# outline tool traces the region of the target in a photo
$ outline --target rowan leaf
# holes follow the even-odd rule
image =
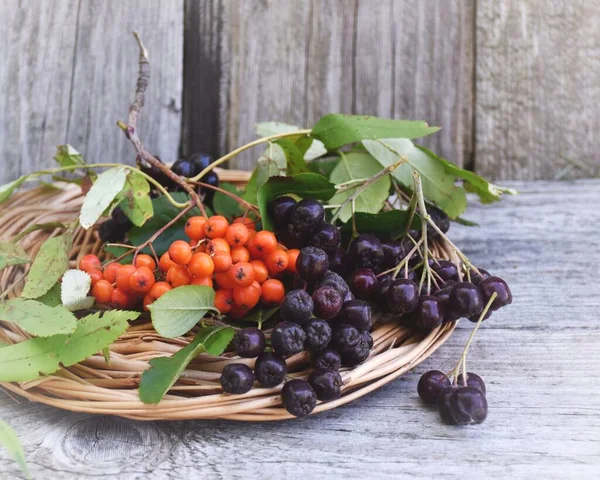
[[[63,235],[51,238],[45,241],[40,248],[34,260],[28,275],[22,294],[26,298],[36,298],[45,294],[59,279],[69,267],[68,253],[71,247],[72,239],[70,232]]]
[[[12,195],[15,190],[25,182],[28,177],[29,176],[25,175],[20,177],[13,181],[3,185],[0,185],[0,203],[1,203],[8,199]]]
[[[83,228],[87,229],[94,225],[96,222],[111,205],[117,196],[122,190],[125,184],[127,176],[127,171],[125,167],[116,167],[105,171],[99,175],[84,199],[79,219]]]
[[[149,195],[150,191],[150,186],[147,180],[141,175],[133,171],[129,171],[125,185],[118,197],[121,201],[119,204],[123,211],[133,224],[140,227],[149,219],[153,216],[153,207],[152,200]]]
[[[25,264],[31,262],[29,255],[25,252],[21,246],[11,242],[0,241],[0,270],[10,266]]]
[[[12,427],[1,419],[0,422],[0,445],[4,446],[8,453],[19,466],[22,471],[28,479],[31,478],[25,458],[24,451],[16,433]]]
[[[5,302],[0,303],[0,320],[14,323],[30,334],[39,337],[49,337],[53,335],[74,333],[76,326],[76,317],[68,310],[62,306],[50,307],[38,301],[29,299],[20,298],[16,298]]]

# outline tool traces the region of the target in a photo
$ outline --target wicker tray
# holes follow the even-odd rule
[[[171,355],[190,342],[192,337],[166,339],[157,334],[147,318],[134,322],[125,334],[111,345],[111,363],[109,367],[100,353],[78,364],[33,381],[18,383],[0,383],[2,387],[30,400],[73,411],[112,415],[141,420],[227,419],[246,421],[267,421],[294,418],[281,407],[280,396],[281,386],[269,389],[255,388],[243,395],[229,395],[222,392],[219,379],[223,367],[231,362],[243,362],[253,367],[254,359],[241,359],[228,353],[216,358],[202,353],[190,366],[158,405],[147,405],[140,401],[137,390],[142,372],[148,368],[148,361],[154,358]],[[352,369],[343,368],[340,372],[344,383],[342,398],[331,402],[318,404],[313,414],[343,405],[384,385],[416,366],[430,355],[449,338],[455,327],[454,323],[446,324],[430,332],[413,331],[376,315],[377,322],[372,332],[374,344],[370,357],[363,363]],[[34,223],[67,222],[77,218],[83,199],[79,186],[57,183],[58,189],[38,188],[16,195],[0,206],[0,238],[9,239]],[[97,253],[102,259],[102,244],[94,230],[77,229],[70,255],[71,267],[75,268],[80,257],[88,253]],[[0,271],[0,292],[10,288],[8,299],[20,294],[27,267],[17,266]],[[309,353],[303,352],[288,359],[290,377],[305,378],[310,372]],[[33,257],[44,240],[61,232],[57,230],[32,232],[20,243]],[[13,324],[0,321],[0,340],[10,344],[27,340],[29,336]],[[222,179],[244,182],[247,178],[245,172],[218,171]],[[450,257],[449,250],[439,244],[433,246],[439,256]]]

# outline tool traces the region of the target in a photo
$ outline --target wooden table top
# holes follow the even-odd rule
[[[464,322],[442,348],[411,373],[348,405],[306,419],[264,424],[238,423],[229,421],[137,422],[111,417],[71,413],[19,399],[19,403],[0,390],[0,416],[14,427],[22,441],[33,478],[245,478],[398,478],[404,476],[458,478],[592,478],[600,475],[600,287],[596,276],[600,266],[600,180],[587,180],[574,182],[531,182],[514,184],[521,194],[490,206],[471,202],[466,217],[483,225],[472,228],[454,225],[449,234],[474,262],[509,281],[515,301],[483,325],[470,352],[468,367],[485,379],[488,387],[489,417],[483,425],[458,428],[441,424],[436,411],[421,405],[416,393],[418,377],[428,369],[449,370],[459,355],[473,324]],[[20,478],[20,472],[4,451],[0,451],[0,478]]]

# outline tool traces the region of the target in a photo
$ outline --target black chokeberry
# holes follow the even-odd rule
[[[305,290],[296,289],[288,292],[285,296],[280,306],[280,314],[283,321],[296,323],[301,326],[305,325],[311,317],[314,308],[314,304],[312,298]]]
[[[378,278],[378,288],[375,295],[374,302],[378,309],[384,313],[389,312],[389,308],[387,304],[387,294],[389,287],[392,282],[392,278],[391,274],[387,274]]]
[[[309,282],[317,280],[325,275],[329,266],[329,260],[325,251],[319,248],[313,247],[303,247],[300,252],[297,259],[296,266],[297,273],[305,280]]]
[[[485,394],[480,389],[470,386],[457,388],[450,396],[449,401],[451,415],[457,425],[480,424],[486,419],[488,411],[488,406]]]
[[[353,326],[345,324],[338,324],[333,329],[332,333],[331,346],[341,353],[342,352],[350,350],[359,342],[360,336],[359,331]]]
[[[251,389],[254,382],[254,376],[252,371],[246,364],[229,364],[224,367],[220,380],[222,388],[226,393],[235,394],[242,394],[246,393]]]
[[[282,355],[287,356],[299,353],[304,349],[304,343],[306,339],[306,334],[298,324],[284,321],[277,324],[274,328],[271,334],[271,343],[274,351]]]
[[[407,279],[400,278],[392,281],[387,290],[387,304],[390,311],[402,315],[410,313],[416,310],[419,300],[419,292],[417,284],[412,281]]]
[[[366,268],[360,268],[352,273],[348,279],[348,284],[355,297],[362,300],[370,301],[375,297],[379,282],[373,270]]]
[[[369,332],[372,326],[372,313],[370,304],[368,302],[356,299],[357,300],[351,300],[343,303],[342,308],[338,317],[339,322],[353,326],[360,332]]]
[[[339,313],[342,307],[343,299],[337,290],[332,286],[326,286],[328,285],[317,288],[313,293],[312,297],[314,305],[314,312],[315,316],[328,320],[335,318]]]
[[[456,265],[452,261],[441,259],[436,262],[430,260],[430,266],[438,275],[444,282],[451,280],[458,281],[458,269]]]
[[[194,153],[188,157],[188,162],[192,164],[194,171],[193,176],[197,175],[205,169],[211,164],[213,163],[213,159],[211,155],[204,153]],[[200,180],[206,183],[209,183],[204,180]]]
[[[342,365],[348,367],[353,367],[361,363],[367,359],[370,353],[372,342],[372,337],[370,342],[369,338],[359,332],[359,338],[355,345],[343,351],[341,351]]]
[[[471,386],[480,389],[485,395],[486,391],[486,387],[483,380],[480,376],[476,374],[471,372],[467,372],[467,377],[466,386]],[[460,374],[457,379],[458,386],[465,386],[462,373]]]
[[[478,286],[481,282],[483,280],[490,277],[491,275],[488,271],[480,268],[478,268],[478,273],[473,270],[470,271],[471,282],[474,284]]]
[[[483,296],[479,288],[470,282],[458,282],[451,289],[447,305],[447,308],[451,310],[453,314],[456,318],[469,317],[477,315],[483,310],[484,306]]]
[[[447,281],[434,295],[439,298],[445,306],[449,300],[450,296],[450,293],[453,287],[457,282],[455,281]]]
[[[275,352],[265,352],[257,358],[254,369],[256,378],[260,385],[266,388],[274,387],[278,385],[283,381],[288,370],[285,360],[281,355]]]
[[[374,342],[373,338],[369,332],[363,331],[364,332],[360,332],[359,331],[360,335],[366,344],[368,346],[369,350],[373,348]]]
[[[319,351],[327,347],[330,342],[332,334],[332,329],[327,321],[317,318],[313,318],[306,324],[304,328],[306,335],[305,348],[311,351]]]
[[[320,248],[328,252],[335,251],[340,244],[341,236],[339,229],[331,224],[325,223],[319,226],[312,232],[308,241],[309,245]]]
[[[340,275],[344,275],[348,272],[349,268],[347,260],[346,252],[341,248],[339,247],[328,253],[329,263],[329,269],[334,272],[338,273]]]
[[[219,187],[219,179],[217,173],[213,171],[209,171],[205,176],[200,179],[200,181],[207,184],[215,187]],[[213,198],[215,194],[215,190],[205,187],[199,187],[199,193],[204,193],[204,198],[205,202],[211,206]]]
[[[317,397],[315,392],[308,382],[306,380],[298,379],[294,379],[285,383],[281,391],[282,403],[286,410],[292,415],[298,417],[302,417],[311,413],[317,404]]]
[[[290,222],[299,232],[311,232],[321,225],[324,219],[324,209],[322,204],[316,200],[304,199],[294,205],[290,213]]]
[[[427,212],[432,220],[435,224],[444,234],[447,233],[450,227],[450,221],[448,216],[444,212],[437,208],[432,206],[427,206]],[[428,222],[427,229],[428,237],[435,239],[440,237],[440,235]]]
[[[247,327],[237,332],[233,338],[232,345],[238,356],[245,358],[254,358],[260,355],[264,351],[266,342],[264,333],[259,328],[253,327]]]
[[[384,254],[383,258],[382,267],[385,270],[393,268],[397,266],[401,262],[405,255],[404,247],[401,242],[395,241],[388,241],[382,243],[383,252]]]
[[[289,224],[284,226],[281,230],[279,234],[279,239],[286,247],[299,249],[303,248],[306,244],[308,233],[298,231],[293,225]]]
[[[331,401],[341,397],[341,388],[343,384],[342,379],[338,371],[336,370],[324,368],[317,368],[309,375],[308,380],[309,383],[315,392],[318,399],[322,401]]]
[[[336,289],[342,298],[345,300],[350,290],[348,285],[344,279],[337,273],[332,271],[327,271],[323,277],[317,282],[315,286],[315,290],[324,286],[330,286]]]
[[[272,214],[276,225],[281,228],[288,224],[289,224],[291,211],[295,204],[296,204],[296,200],[291,197],[287,196],[280,196],[273,201],[271,205]]]
[[[183,159],[179,159],[172,165],[171,170],[176,174],[188,178],[192,177],[196,174],[194,165],[190,161]]]
[[[442,372],[437,370],[432,370],[424,373],[421,377],[418,383],[417,388],[418,395],[425,403],[433,405],[437,403],[438,396],[443,389],[451,386],[451,383],[447,376]]]
[[[417,309],[413,315],[414,326],[417,328],[426,329],[432,329],[442,324],[444,320],[444,307],[441,300],[437,297],[432,295],[422,295],[419,299],[419,303]]]
[[[332,348],[328,347],[318,352],[313,353],[312,358],[311,356],[313,366],[317,368],[321,367],[335,370],[339,370],[341,363],[341,357],[338,351]]]
[[[450,401],[451,394],[459,387],[455,386],[447,386],[439,392],[437,399],[437,405],[440,416],[443,422],[449,425],[456,425],[456,422],[453,417],[451,412]]]
[[[487,304],[494,292],[497,296],[492,303],[490,309],[495,311],[504,306],[512,303],[512,294],[506,282],[501,278],[496,276],[492,276],[480,281],[479,288],[483,296],[484,304]]]
[[[382,263],[384,258],[384,254],[383,247],[380,240],[375,235],[369,234],[361,234],[354,239],[350,244],[348,253],[354,266],[361,268],[367,268],[374,269]]]

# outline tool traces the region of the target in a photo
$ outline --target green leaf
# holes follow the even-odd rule
[[[0,304],[0,320],[11,322],[19,326],[32,335],[40,337],[48,337],[58,334],[66,334],[74,332],[76,327],[76,317],[68,310],[60,306],[54,307],[49,307],[39,301],[20,298],[16,298]]]
[[[473,172],[461,168],[449,161],[439,156],[422,146],[415,146],[426,154],[435,159],[443,165],[447,173],[464,180],[464,188],[468,191],[478,195],[482,203],[486,204],[500,200],[501,195],[506,193],[512,195],[517,194],[516,190],[499,186],[487,181],[487,180]]]
[[[330,114],[321,118],[313,128],[311,135],[315,138],[320,139],[328,150],[333,150],[345,145],[368,139],[372,140],[386,138],[403,138],[412,139],[426,136],[438,131],[440,127],[430,127],[427,123],[420,121],[397,120],[385,119],[375,117],[338,114]]]
[[[353,180],[366,179],[376,174],[382,170],[381,164],[368,153],[341,153],[341,158],[339,162],[332,172],[330,177],[330,181],[335,184],[340,184]],[[359,194],[355,201],[355,211],[359,212],[376,213],[380,211],[389,195],[391,184],[390,175],[386,175]],[[329,203],[333,205],[341,204],[356,193],[354,188],[343,192],[338,193],[330,199]],[[349,203],[341,211],[339,217],[343,223],[352,217],[352,207]]]
[[[214,195],[212,205],[216,214],[222,215],[228,218],[232,218],[243,214],[244,210],[236,200],[217,191]],[[241,192],[237,189],[235,185],[230,183],[221,183],[219,187],[240,197]]]
[[[46,223],[34,224],[25,229],[12,239],[12,242],[17,242],[23,238],[30,233],[41,230],[51,230],[59,228],[66,229],[67,227],[63,223],[59,222],[48,222]]]
[[[61,284],[62,283],[58,282],[53,286],[43,295],[39,297],[35,298],[35,300],[45,305],[50,307],[54,307],[62,305],[61,298]]]
[[[70,145],[57,145],[57,151],[53,159],[62,167],[78,165],[85,165],[85,162],[80,152],[79,152],[74,148]]]
[[[275,142],[282,150],[286,159],[287,171],[287,175],[293,175],[307,171],[306,163],[303,157],[303,153],[293,141],[287,138],[283,138]]]
[[[287,167],[287,160],[281,146],[274,143],[269,143],[268,147],[259,159],[250,179],[247,184],[243,198],[251,203],[255,204],[257,201],[258,190],[271,176],[285,175]]]
[[[362,145],[385,167],[397,163],[401,158],[405,158],[407,162],[396,168],[391,174],[403,185],[409,188],[413,188],[413,173],[415,169],[421,176],[424,194],[427,200],[433,203],[443,210],[449,217],[454,219],[464,212],[467,204],[465,191],[462,187],[456,186],[454,176],[449,174],[445,170],[444,165],[419,149],[409,139],[385,139],[381,140],[365,140]]]
[[[476,222],[460,217],[454,219],[455,222],[465,226],[469,226],[471,227],[478,226],[480,225]]]
[[[110,367],[111,363],[111,355],[110,346],[107,346],[102,349],[102,354],[105,360],[106,364]]]
[[[360,212],[355,215],[355,221],[357,230],[359,234],[368,233],[376,235],[379,239],[386,240],[396,238],[404,232],[409,218],[409,210],[390,210],[390,211],[379,213],[368,213]],[[352,221],[350,220],[341,227],[341,233],[345,239],[349,239],[352,233]],[[411,229],[421,229],[421,224],[420,217],[415,214],[411,225]]]
[[[29,175],[25,175],[20,177],[13,181],[3,185],[0,185],[0,203],[1,203],[8,199],[12,195],[15,190],[25,182]]]
[[[6,449],[8,453],[18,465],[27,478],[31,478],[25,458],[24,452],[22,446],[14,429],[4,421],[0,420],[0,444]]]
[[[239,322],[249,322],[261,324],[261,323],[265,322],[273,316],[279,309],[279,307],[275,307],[268,309],[258,309],[249,315],[248,315],[240,319],[239,318]]]
[[[66,272],[63,276],[61,284],[61,302],[64,307],[70,311],[76,311],[93,307],[95,300],[93,297],[88,296],[91,285],[91,278],[89,274],[80,270],[73,269]]]
[[[336,192],[335,185],[321,175],[313,173],[303,173],[290,177],[284,177],[282,176],[272,177],[259,188],[257,198],[259,208],[264,229],[273,231],[274,225],[268,210],[268,206],[272,200],[281,195],[286,194],[295,194],[303,198],[308,198],[320,200],[329,200]]]
[[[329,156],[327,157],[319,158],[311,161],[307,163],[307,167],[309,171],[322,175],[328,178],[330,177],[331,173],[335,168],[340,160],[340,156]]]
[[[157,404],[174,384],[191,361],[201,353],[206,352],[214,356],[220,355],[227,347],[234,335],[234,330],[230,327],[213,326],[200,329],[192,342],[170,357],[164,358],[157,358],[150,360],[150,369],[142,374],[139,390],[140,399],[146,404]]]
[[[135,226],[142,226],[147,220],[153,216],[153,207],[152,200],[149,195],[150,191],[150,186],[147,180],[141,175],[133,171],[129,171],[125,185],[118,197],[121,202],[119,204],[123,211]]]
[[[294,142],[302,152],[304,160],[311,160],[322,156],[327,153],[327,151],[322,142],[305,135],[301,135],[297,137],[286,137]],[[256,124],[256,132],[261,137],[266,137],[282,133],[290,133],[301,129],[300,127],[280,122],[263,122]]]
[[[22,247],[16,244],[9,242],[4,241],[0,241],[0,270],[10,266],[25,264],[31,261],[28,254],[24,251]]]
[[[166,293],[148,307],[150,311],[153,325],[157,332],[164,337],[171,338],[183,335],[193,328],[209,311],[217,312],[214,303],[215,293],[212,288],[204,286],[194,286],[190,285],[176,288]]]
[[[105,210],[107,210],[124,187],[127,176],[127,171],[125,167],[117,167],[107,170],[100,174],[85,197],[81,210],[80,217],[80,223],[84,229],[88,229],[96,223]]]
[[[28,275],[22,294],[26,298],[36,298],[45,294],[59,279],[69,267],[68,253],[71,247],[72,240],[70,232],[60,236],[51,238],[44,242],[40,248],[35,258]]]
[[[103,317],[99,312],[85,317],[78,322],[76,331],[69,335],[56,335],[46,338],[36,338],[2,348],[0,352],[0,381],[9,382],[16,382],[32,380],[44,375],[54,373],[63,366],[67,367],[77,363],[98,352],[111,343],[124,333],[128,326],[128,321],[134,320],[141,314],[138,312],[111,310],[104,312]]]

